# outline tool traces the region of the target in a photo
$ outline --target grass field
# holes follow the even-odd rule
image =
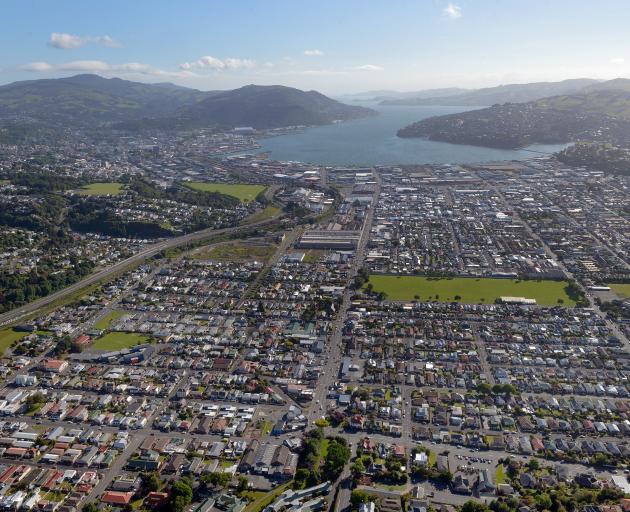
[[[148,342],[148,338],[142,334],[121,332],[110,332],[95,340],[93,347],[96,350],[110,350],[114,351],[135,346],[135,345]]]
[[[245,244],[233,243],[207,248],[202,248],[196,251],[192,254],[193,258],[204,260],[210,259],[214,260],[235,262],[260,261],[265,262],[273,255],[277,247],[273,245],[258,246]]]
[[[111,182],[102,182],[98,183],[94,183],[87,185],[77,192],[81,195],[95,196],[110,195],[118,195],[121,193],[123,185],[121,183]]]
[[[261,185],[243,184],[230,184],[218,183],[196,182],[190,182],[185,184],[187,186],[192,189],[204,192],[216,192],[234,197],[243,202],[249,202],[254,200],[258,194],[264,191],[266,187]]]
[[[4,353],[6,349],[10,347],[13,342],[22,338],[28,335],[28,332],[24,332],[16,331],[12,329],[5,329],[0,331],[0,355]]]
[[[245,219],[245,223],[249,224],[252,223],[259,222],[270,219],[277,215],[281,210],[277,207],[273,206],[266,206],[264,209],[253,214]]]
[[[125,315],[127,313],[123,311],[111,311],[104,317],[94,324],[94,328],[99,330],[103,330],[109,328],[112,322]]]
[[[498,297],[507,296],[522,297],[536,299],[538,305],[557,305],[574,306],[575,302],[568,296],[565,290],[567,283],[560,281],[523,281],[503,279],[481,278],[430,278],[419,276],[405,276],[371,275],[369,281],[372,285],[375,292],[385,292],[387,300],[404,301],[414,300],[447,302],[458,301],[471,304],[494,303]]]
[[[609,285],[612,290],[621,298],[626,298],[630,297],[630,284],[623,284],[613,283]]]

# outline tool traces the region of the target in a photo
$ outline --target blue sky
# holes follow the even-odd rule
[[[287,85],[335,94],[381,89],[414,90],[445,86],[476,87],[512,83],[582,77],[607,78],[630,75],[630,1],[624,0],[315,0],[1,0],[0,5],[0,46],[0,82],[71,75],[86,72],[150,82],[169,81],[205,90],[233,88],[250,83]]]

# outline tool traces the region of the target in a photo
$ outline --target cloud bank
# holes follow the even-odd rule
[[[121,47],[120,44],[108,35],[98,36],[79,36],[74,34],[53,32],[50,36],[48,43],[51,47],[64,50],[80,48],[88,44],[95,44],[111,48]]]
[[[182,63],[179,67],[181,70],[202,69],[217,70],[215,71],[227,70],[250,69],[256,67],[256,62],[252,60],[247,59],[231,58],[221,59],[210,56],[204,56],[195,61]]]

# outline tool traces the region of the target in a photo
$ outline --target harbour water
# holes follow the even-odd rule
[[[396,136],[397,130],[413,122],[433,116],[455,113],[482,107],[421,106],[417,107],[366,105],[378,111],[379,115],[358,120],[306,129],[305,131],[260,140],[261,151],[270,152],[273,159],[285,161],[298,161],[324,165],[374,165],[440,163],[467,163],[506,160],[522,160],[534,157],[541,153],[551,153],[561,149],[567,145],[537,145],[517,150],[496,149],[436,142],[423,139],[403,139]]]

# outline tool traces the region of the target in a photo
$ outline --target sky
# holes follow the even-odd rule
[[[203,90],[228,89],[248,84],[280,84],[337,95],[384,89],[410,91],[441,87],[474,88],[504,84],[586,77],[604,79],[630,76],[630,0],[334,0],[1,0],[0,61],[0,83],[90,73],[147,82],[171,82]]]

